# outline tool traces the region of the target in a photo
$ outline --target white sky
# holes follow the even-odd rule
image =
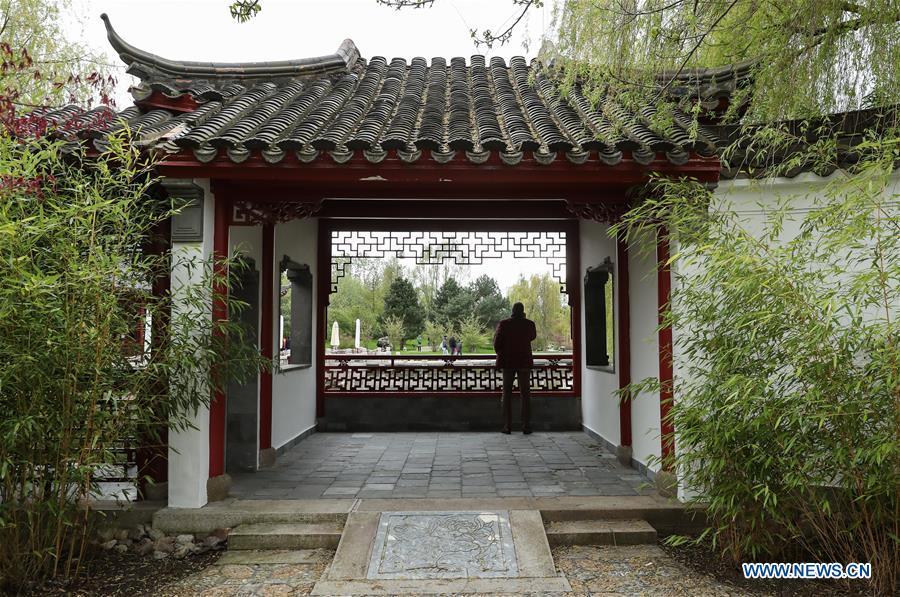
[[[517,28],[515,37],[503,47],[476,48],[468,33],[471,28],[486,29],[499,33],[520,12],[511,0],[436,0],[432,8],[396,10],[379,4],[374,0],[262,0],[263,10],[248,23],[239,24],[230,17],[228,0],[73,0],[73,15],[82,21],[72,25],[74,33],[96,49],[109,49],[100,13],[107,12],[117,32],[132,45],[170,59],[212,61],[254,61],[292,59],[333,53],[345,38],[353,39],[364,57],[380,56],[405,58],[442,56],[447,58],[477,54],[508,57],[517,55],[534,56],[539,48],[540,33],[551,25],[553,1],[541,9],[533,9]],[[132,79],[122,75],[118,97],[121,105],[128,105],[129,96],[125,92]],[[109,50],[117,65],[119,59]]]
[[[109,46],[100,13],[107,13],[115,29],[124,40],[137,47],[166,58],[181,60],[246,62],[310,57],[333,53],[345,38],[352,38],[363,56],[403,57],[408,60],[415,56],[468,57],[475,54],[508,58],[518,55],[533,57],[539,49],[541,32],[551,26],[553,1],[541,9],[533,9],[519,25],[512,40],[505,45],[489,49],[476,47],[469,34],[470,29],[502,31],[520,12],[511,0],[436,0],[432,8],[396,10],[379,4],[374,0],[262,0],[262,12],[249,22],[241,24],[231,19],[228,0],[72,0],[71,30],[74,37],[83,39],[89,46],[108,53],[111,63],[122,64]],[[504,292],[522,276],[552,271],[543,259],[506,258],[490,259],[479,266],[470,266],[470,280],[484,273],[493,277]],[[130,105],[131,98],[126,89],[134,82],[121,65],[116,100],[120,108]]]

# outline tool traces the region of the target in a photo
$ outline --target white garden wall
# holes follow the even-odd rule
[[[582,424],[591,432],[600,436],[612,446],[618,446],[620,442],[619,415],[619,400],[615,393],[618,388],[618,350],[614,350],[613,367],[606,368],[582,366]],[[607,257],[616,263],[616,242],[607,235],[608,225],[590,221],[581,221],[580,226],[580,261],[582,274],[589,268],[601,265]],[[580,323],[583,330],[580,349],[582,356],[586,354],[585,308],[581,308]],[[618,299],[614,291],[614,314],[618,312]],[[617,327],[614,334],[618,345],[619,331]],[[615,274],[611,277],[615,288],[616,278]],[[577,282],[582,285],[583,280]]]
[[[629,246],[630,309],[631,381],[637,382],[649,377],[657,378],[659,374],[659,347],[657,330],[658,320],[658,307],[655,239],[647,238]],[[658,392],[632,396],[631,404],[633,452],[633,459],[655,472],[659,469],[658,463],[650,464],[649,458],[661,456],[660,429],[660,402]]]
[[[313,366],[289,366],[282,371],[273,374],[272,423],[272,448],[279,449],[314,428],[316,423],[316,369],[318,346],[313,342]],[[318,222],[315,218],[285,222],[275,227],[274,253],[275,262],[273,269],[278,285],[279,271],[278,264],[285,255],[298,264],[309,264],[313,277],[313,289],[317,288],[317,244]],[[276,285],[273,317],[276,327],[273,337],[276,345],[273,349],[277,355],[279,305],[279,293]],[[313,296],[313,321],[314,339],[317,326],[318,297],[314,289]]]
[[[203,506],[207,501],[206,483],[209,476],[209,407],[200,407],[191,420],[195,428],[178,431],[170,430],[168,457],[168,503],[169,507],[191,508]],[[213,220],[215,201],[206,179],[193,181],[204,189],[203,216],[203,242],[173,244],[173,252],[178,256],[177,261],[181,263],[192,261],[198,266],[192,269],[182,265],[173,265],[171,280],[172,291],[176,297],[189,285],[200,283],[203,275],[202,264],[211,257],[213,238]],[[211,318],[211,305],[197,316]]]

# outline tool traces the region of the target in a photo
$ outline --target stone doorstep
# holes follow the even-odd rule
[[[228,538],[228,546],[230,550],[285,550],[327,548],[336,548],[340,541],[343,530],[343,524],[330,522],[332,523],[258,523],[242,524],[233,529]]]
[[[563,577],[544,578],[489,578],[409,580],[348,580],[340,581],[322,580],[314,585],[311,595],[426,595],[435,594],[446,595],[469,594],[541,594],[570,593],[572,589],[568,581]]]
[[[642,519],[650,523],[662,536],[693,531],[700,527],[703,521],[702,512],[687,508],[680,503],[654,496],[550,496],[501,498],[494,496],[443,497],[374,498],[351,499],[347,498],[291,499],[253,500],[230,499],[200,508],[164,508],[153,513],[153,526],[169,534],[190,533],[208,533],[221,528],[234,528],[243,523],[281,522],[344,523],[350,510],[363,512],[408,511],[539,510],[544,522],[575,520],[620,519]]]
[[[647,522],[643,520],[616,519],[611,520],[584,520],[551,522],[546,525],[546,534],[548,543],[553,546],[562,545],[622,545],[655,544],[657,540],[657,531]]]
[[[312,595],[429,594],[489,593],[554,593],[572,591],[568,581],[557,574],[540,514],[537,510],[509,510],[508,515],[519,575],[511,578],[413,579],[366,579],[382,514],[378,511],[354,511],[349,516],[338,548],[326,577],[318,582],[313,589]]]

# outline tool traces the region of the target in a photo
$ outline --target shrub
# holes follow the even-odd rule
[[[114,460],[114,451],[126,441],[139,438],[147,445],[160,445],[167,429],[188,427],[191,413],[210,398],[210,391],[256,370],[261,364],[251,345],[242,343],[242,329],[225,320],[214,327],[209,312],[212,282],[227,288],[229,263],[216,267],[164,251],[156,254],[142,250],[153,243],[156,227],[174,211],[149,200],[153,183],[147,163],[120,138],[108,138],[109,147],[101,156],[89,159],[84,153],[63,154],[63,143],[42,139],[27,141],[0,133],[0,363],[0,540],[0,583],[11,589],[52,575],[75,576],[84,559],[92,518],[82,504],[96,494],[95,473]],[[174,308],[173,293],[153,294],[153,282],[168,271],[170,261],[198,284],[188,285],[173,281],[180,308]],[[148,319],[152,320],[152,351],[136,340],[134,330]],[[230,311],[242,306],[229,300]]]
[[[674,465],[687,491],[707,508],[711,526],[703,536],[734,561],[814,557],[826,562],[872,562],[874,589],[886,595],[897,589],[900,506],[897,489],[900,485],[900,343],[897,320],[900,315],[900,210],[890,181],[898,155],[896,138],[874,139],[857,148],[864,158],[852,174],[831,180],[810,208],[798,205],[801,197],[787,197],[770,213],[764,232],[748,230],[742,217],[695,182],[658,180],[654,197],[633,210],[613,232],[626,232],[633,240],[663,224],[678,244],[672,258],[677,278],[667,323],[678,325],[676,348],[680,366],[671,413],[677,445]],[[632,386],[631,393],[658,391],[658,380],[644,380]],[[793,235],[785,232],[794,214],[806,212]]]

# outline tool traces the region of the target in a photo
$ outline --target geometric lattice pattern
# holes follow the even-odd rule
[[[437,394],[444,392],[500,392],[502,388],[502,374],[493,364],[493,358],[489,362],[458,364],[449,361],[405,362],[398,356],[393,364],[369,364],[351,365],[348,359],[342,357],[337,365],[327,363],[338,355],[328,355],[325,368],[325,392],[425,392]],[[543,362],[537,360],[531,372],[531,391],[564,392],[573,390],[573,369],[570,355],[565,359],[549,359]]]
[[[346,267],[355,258],[382,258],[387,257],[414,258],[417,265],[440,265],[449,260],[458,265],[481,265],[485,259],[500,258],[507,254],[519,258],[542,258],[552,269],[552,275],[560,284],[562,293],[566,293],[566,232],[559,231],[507,232],[439,231],[355,231],[342,230],[332,232],[331,292],[336,292],[338,282],[345,274]]]

